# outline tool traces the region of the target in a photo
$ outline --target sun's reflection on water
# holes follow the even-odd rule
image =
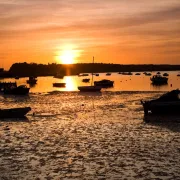
[[[65,92],[66,91],[76,91],[77,89],[77,80],[75,80],[75,77],[71,76],[66,76],[65,78],[64,76],[64,81],[66,84]]]

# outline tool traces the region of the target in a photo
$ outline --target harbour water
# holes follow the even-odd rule
[[[29,96],[10,96],[0,95],[0,107],[5,108],[30,106],[33,110],[27,115],[27,119],[9,119],[0,121],[0,179],[87,179],[125,179],[143,179],[160,179],[164,180],[175,179],[180,179],[180,117],[174,116],[162,116],[144,117],[143,109],[139,100],[146,100],[156,98],[165,92],[173,89],[180,88],[180,77],[177,77],[177,72],[170,72],[169,81],[168,85],[155,87],[151,85],[148,76],[125,76],[114,73],[107,77],[101,74],[95,79],[109,79],[115,81],[114,88],[105,89],[100,93],[80,93],[76,90],[78,85],[84,85],[81,81],[83,77],[66,77],[63,79],[56,79],[52,77],[38,77],[38,84],[31,88]],[[68,84],[65,89],[52,88],[52,82],[65,82]],[[18,84],[24,84],[27,78],[22,78],[18,80]],[[148,123],[144,122],[147,117],[153,120]]]

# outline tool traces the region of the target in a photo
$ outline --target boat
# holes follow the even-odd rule
[[[0,109],[0,116],[1,120],[3,118],[22,118],[32,109],[29,107],[21,107],[23,108],[18,108],[4,109]]]
[[[100,81],[94,81],[94,85],[96,86],[107,87],[112,87],[114,85],[114,81],[109,80],[105,79],[104,79]]]
[[[84,78],[86,79],[82,79],[82,82],[86,82],[86,83],[90,81],[90,79],[88,78]]]
[[[106,76],[110,76],[112,74],[110,73],[106,73]]]
[[[0,92],[3,92],[5,88],[17,87],[17,83],[15,82],[0,82]]]
[[[166,77],[170,75],[168,73],[164,73],[164,74],[162,75]]]
[[[157,75],[160,75],[162,73],[158,72],[157,71]]]
[[[149,73],[146,72],[145,75],[147,76],[151,76],[153,74]]]
[[[144,113],[145,115],[149,113],[150,112],[154,114],[171,114],[180,113],[180,91],[178,88],[177,90],[173,90],[169,92],[164,94],[157,99],[148,101],[141,101],[141,105],[142,104],[144,109]]]
[[[78,90],[81,92],[100,92],[101,91],[101,87],[99,86],[92,85],[93,83],[93,74],[92,72],[92,76],[91,85],[89,86],[78,86]],[[94,56],[93,58],[93,65],[94,63]]]
[[[77,88],[81,91],[79,92],[100,92],[101,90],[101,86],[80,86]]]
[[[36,77],[30,76],[32,77],[28,77],[30,78],[26,81],[27,83],[28,84],[32,84],[30,85],[35,84],[37,83],[37,81]]]
[[[53,87],[65,87],[66,85],[66,83],[53,83]]]
[[[21,86],[17,86],[5,87],[3,91],[4,94],[19,95],[27,95],[29,92],[30,88],[29,88],[25,85],[19,85]]]
[[[85,73],[77,75],[80,77],[83,76],[89,76],[89,74]]]
[[[177,74],[177,76],[180,76],[180,74]]]
[[[157,85],[166,84],[168,83],[168,78],[167,77],[163,77],[160,75],[155,75],[149,79],[153,82],[152,83]]]
[[[134,75],[141,75],[141,73],[137,73]]]
[[[14,78],[18,80],[19,78],[19,76],[17,76]]]

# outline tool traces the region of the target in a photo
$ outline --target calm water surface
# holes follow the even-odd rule
[[[0,96],[0,107],[4,108],[30,106],[33,110],[27,115],[27,119],[9,119],[5,121],[1,120],[0,125],[0,179],[75,179],[79,180],[84,179],[126,179],[130,180],[141,179],[160,179],[164,180],[175,179],[180,179],[180,117],[172,116],[148,116],[144,117],[143,109],[140,103],[141,99],[149,99],[156,98],[171,88],[178,88],[180,80],[176,76],[178,72],[171,72],[169,78],[169,83],[167,86],[154,87],[150,85],[149,77],[143,75],[139,76],[125,76],[114,73],[110,76],[101,75],[97,79],[105,78],[114,80],[115,84],[114,88],[106,89],[101,93],[79,93],[76,86],[86,84],[81,82],[82,77],[66,77],[61,80],[50,77],[39,77],[37,85],[31,89],[29,96]],[[66,87],[60,91],[52,86],[52,82],[70,82]],[[17,83],[22,84],[26,82],[26,78],[21,78]],[[152,120],[145,124],[144,119]],[[168,85],[172,82],[172,87]]]
[[[111,76],[106,76],[106,74],[104,73],[100,73],[99,76],[94,76],[94,81],[99,80],[106,79],[113,80],[114,82],[114,86],[113,88],[101,89],[104,91],[171,91],[169,90],[180,88],[180,75],[179,77],[176,75],[180,73],[177,71],[170,71],[172,72],[167,72],[169,75],[168,79],[169,77],[168,84],[166,85],[156,86],[152,85],[150,80],[150,76],[145,76],[142,72],[140,76],[136,76],[134,72],[133,75],[123,75],[116,73],[112,73]],[[51,77],[38,77],[38,82],[35,86],[31,86],[31,88],[30,92],[41,92],[60,91],[78,91],[78,86],[89,85],[92,83],[86,83],[82,82],[83,77],[84,78],[90,78],[91,80],[91,75],[90,75],[85,77],[71,76],[66,76],[62,79],[59,79]],[[67,87],[63,88],[54,88],[52,84],[56,82],[65,82]],[[20,79],[16,81],[19,85],[26,84],[26,80],[29,78],[20,78]],[[15,81],[14,79],[6,79],[4,80],[0,80],[3,81]],[[154,75],[158,72],[152,72],[152,75]],[[161,72],[162,75],[165,72]]]

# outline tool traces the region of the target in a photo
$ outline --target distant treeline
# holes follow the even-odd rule
[[[58,74],[65,75],[76,75],[80,73],[88,73],[95,72],[93,73],[108,72],[134,72],[153,71],[169,71],[180,70],[180,65],[155,65],[151,64],[137,65],[128,65],[116,64],[92,63],[84,63],[67,65],[61,64],[57,64],[53,63],[48,65],[42,64],[31,63],[29,64],[25,62],[26,63],[16,63],[12,65],[8,72],[6,72],[6,76],[14,77],[17,76],[21,77],[32,76],[53,76]]]

